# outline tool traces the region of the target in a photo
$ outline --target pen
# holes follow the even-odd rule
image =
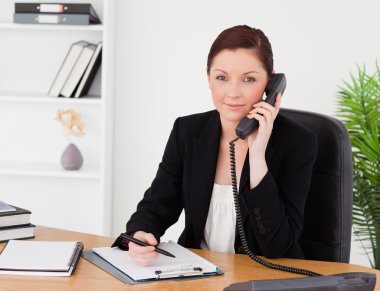
[[[141,246],[153,246],[149,244],[135,238],[126,234],[122,233],[120,236],[124,238]],[[155,246],[155,251],[159,253],[170,257],[174,258],[176,257],[172,254],[166,251]]]

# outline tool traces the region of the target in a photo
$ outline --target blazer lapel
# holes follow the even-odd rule
[[[198,246],[202,239],[209,208],[215,176],[220,141],[221,127],[219,114],[216,110],[210,117],[199,137],[193,137],[193,159],[191,181],[191,196],[190,201],[192,218],[196,243]]]

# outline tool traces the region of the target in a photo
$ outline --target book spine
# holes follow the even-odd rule
[[[75,65],[76,62],[84,46],[88,45],[88,43],[84,41],[81,41],[76,43],[72,44],[56,76],[50,89],[48,94],[51,96],[55,96],[58,97],[71,71]]]
[[[57,14],[48,14],[26,13],[14,13],[14,23],[29,24],[53,24],[76,25],[88,25],[92,23],[88,14],[67,14],[63,15]]]
[[[76,98],[78,98],[84,95],[88,92],[93,80],[94,79],[99,68],[101,63],[102,55],[102,43],[99,43],[94,53],[93,59],[91,60],[89,65],[86,70],[79,84],[74,96]]]
[[[93,55],[95,50],[95,46],[90,44],[84,48],[78,58],[65,83],[60,93],[63,96],[68,97],[72,97],[72,96],[80,81]]]

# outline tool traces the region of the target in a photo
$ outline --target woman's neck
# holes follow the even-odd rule
[[[236,127],[238,124],[238,122],[225,120],[221,119],[221,139],[225,140],[230,141],[236,138],[237,136],[235,132]]]

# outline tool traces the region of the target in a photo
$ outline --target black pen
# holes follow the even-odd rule
[[[149,244],[135,238],[126,234],[122,233],[120,236],[124,238],[141,246],[153,246]],[[172,254],[166,251],[155,246],[155,251],[159,253],[170,257],[174,258],[176,257]]]

